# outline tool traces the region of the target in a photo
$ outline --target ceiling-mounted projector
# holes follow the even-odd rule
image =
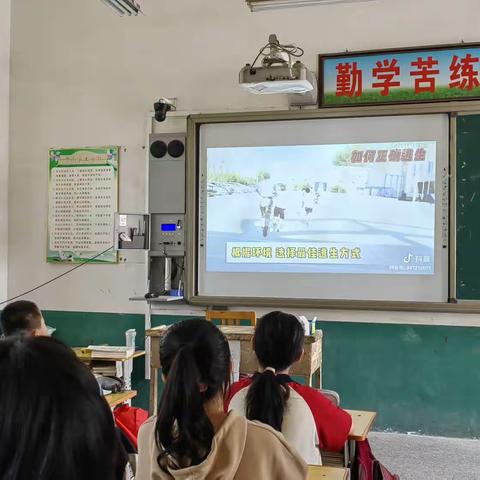
[[[271,34],[268,42],[259,52],[254,61],[241,69],[239,76],[240,87],[251,93],[258,94],[290,94],[290,105],[312,105],[317,103],[317,83],[315,75],[300,61],[293,59],[303,56],[304,50],[294,45],[281,45],[276,35]],[[262,56],[261,66],[255,66],[256,62]]]

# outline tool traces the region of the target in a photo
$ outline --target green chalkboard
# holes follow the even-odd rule
[[[457,117],[457,152],[456,172],[457,204],[456,210],[457,238],[457,266],[456,270],[457,288],[457,298],[467,300],[480,300],[480,294],[480,115],[467,115]]]

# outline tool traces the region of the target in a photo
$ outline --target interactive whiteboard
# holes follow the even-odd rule
[[[324,299],[447,302],[448,272],[447,224],[448,208],[447,183],[449,138],[448,115],[407,116],[206,124],[200,126],[198,205],[198,294],[208,296],[263,298]]]

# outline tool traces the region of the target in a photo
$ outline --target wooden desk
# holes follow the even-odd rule
[[[305,354],[302,360],[295,365],[290,372],[292,376],[296,376],[303,377],[310,386],[314,384],[321,389],[322,345],[323,332],[319,330],[313,335],[305,337]],[[241,350],[240,363],[240,373],[253,373],[258,370],[258,362],[252,348],[252,342],[254,331],[254,326],[218,326],[229,341],[239,341]],[[158,371],[161,367],[160,362],[160,344],[162,338],[170,326],[163,325],[158,327],[147,330],[145,335],[151,338],[150,363],[150,414],[155,415],[158,404]],[[318,382],[314,382],[315,377]]]
[[[104,397],[112,410],[113,409],[117,406],[128,401],[129,400],[137,396],[137,391],[133,390],[130,391],[126,391],[117,393],[112,393],[104,396]]]
[[[308,480],[348,480],[349,476],[349,470],[345,468],[340,468],[321,466],[309,466],[308,476]]]
[[[376,418],[377,414],[376,412],[363,411],[349,410],[345,410],[350,414],[352,418],[353,423],[353,427],[351,432],[349,436],[349,440],[362,441],[366,440]]]

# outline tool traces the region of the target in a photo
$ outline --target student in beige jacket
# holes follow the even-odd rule
[[[287,444],[282,435],[264,424],[249,421],[231,412],[226,414],[223,407],[224,395],[229,385],[231,357],[227,340],[215,325],[202,319],[193,319],[177,323],[169,329],[161,345],[160,355],[165,381],[165,387],[160,404],[158,416],[150,419],[142,426],[139,435],[139,456],[136,480],[305,480],[307,475],[307,466],[295,450]]]

